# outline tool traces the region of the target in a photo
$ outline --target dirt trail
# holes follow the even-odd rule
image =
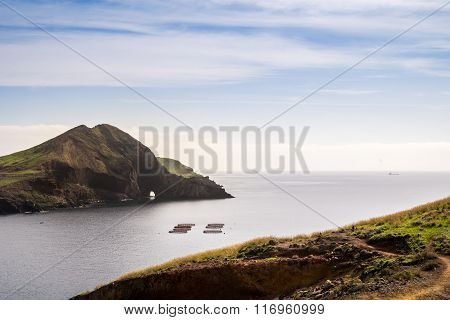
[[[436,298],[440,300],[443,295],[444,297],[446,291],[450,290],[450,258],[446,256],[439,256],[439,260],[443,263],[445,269],[443,271],[433,282],[429,287],[421,288],[415,291],[400,295],[394,298],[395,299],[411,300],[430,299]]]
[[[444,269],[441,274],[437,275],[430,284],[429,286],[423,287],[416,290],[409,288],[408,291],[404,292],[393,297],[390,299],[399,300],[407,300],[436,299],[440,299],[448,295],[448,291],[450,291],[450,257],[446,256],[439,256],[438,259],[442,264]],[[398,254],[388,251],[384,250],[383,248],[375,247],[369,244],[365,241],[354,237],[351,241],[360,247],[379,252],[386,256],[398,256]]]
[[[369,250],[378,252],[386,256],[398,256],[398,254],[390,251],[385,250],[384,248],[376,247],[367,243],[367,242],[361,239],[357,238],[352,238],[352,242],[356,245],[361,248],[367,249]]]

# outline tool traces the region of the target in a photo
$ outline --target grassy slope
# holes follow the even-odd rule
[[[374,244],[395,241],[402,243],[407,246],[405,249],[412,252],[419,252],[428,248],[439,253],[450,255],[450,221],[449,217],[450,197],[394,214],[363,221],[354,226],[345,228],[352,233],[351,234],[359,238],[365,239]]]
[[[200,175],[194,172],[192,168],[189,167],[184,165],[180,162],[179,161],[168,158],[164,158],[158,157],[158,160],[170,173],[175,174],[181,176],[185,178],[199,177]]]
[[[40,164],[48,160],[48,156],[38,147],[33,148],[6,156],[0,157],[0,187],[6,186],[21,181],[38,177],[42,173],[39,167]]]
[[[7,171],[18,167],[24,170],[27,169],[36,167],[39,164],[46,160],[44,155],[41,151],[39,147],[35,147],[30,149],[15,153],[6,156],[0,157],[0,168],[1,168]]]

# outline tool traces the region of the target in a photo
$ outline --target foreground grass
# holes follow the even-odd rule
[[[450,197],[416,207],[412,209],[399,212],[394,214],[362,221],[352,226],[346,228],[346,230],[351,231],[352,235],[365,239],[373,243],[380,243],[395,242],[399,245],[403,245],[405,250],[418,253],[426,249],[443,254],[450,255],[450,221],[449,217],[450,207]]]
[[[283,240],[275,237],[263,237],[226,247],[207,251],[174,259],[162,264],[153,266],[128,273],[119,278],[118,280],[123,280],[143,277],[156,272],[173,268],[190,263],[196,263],[216,259],[220,260],[234,257],[243,249],[249,246],[256,245],[262,245],[270,241]]]

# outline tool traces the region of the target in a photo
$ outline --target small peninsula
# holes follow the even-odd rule
[[[156,158],[152,151],[130,135],[111,125],[103,124],[91,128],[81,125],[35,147],[0,158],[0,214],[36,212],[60,208],[71,208],[106,203],[117,203],[131,200],[145,201],[151,192],[155,193],[157,200],[210,199],[233,198],[224,188],[208,178],[196,173],[190,168],[175,160],[164,158]]]

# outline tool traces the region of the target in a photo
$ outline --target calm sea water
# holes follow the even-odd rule
[[[209,249],[221,247],[257,237],[270,235],[287,236],[332,228],[333,225],[257,175],[219,175],[212,178],[223,186],[237,198],[222,200],[188,201],[151,204],[136,211],[136,206],[91,209],[61,210],[43,214],[0,216],[0,299],[65,299],[103,283],[110,281],[129,271],[164,262],[173,258]],[[343,225],[362,219],[390,213],[450,195],[450,173],[403,173],[398,176],[390,176],[384,173],[316,173],[309,175],[287,175],[267,176],[279,185],[337,224]],[[195,223],[196,227],[188,234],[169,234],[168,230],[178,223]],[[224,234],[202,234],[203,228],[208,223],[225,223]],[[14,291],[26,283],[24,287],[10,295]],[[106,232],[111,225],[116,225]]]

